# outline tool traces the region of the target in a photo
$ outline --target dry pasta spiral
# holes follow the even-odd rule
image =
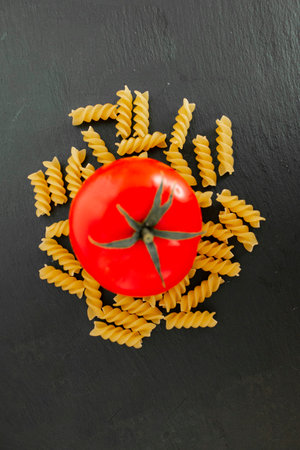
[[[31,183],[34,187],[35,198],[36,216],[38,217],[45,214],[49,216],[51,208],[50,203],[50,191],[43,172],[40,169],[40,171],[33,173],[28,176],[28,179],[31,180]]]
[[[71,155],[68,159],[68,164],[66,168],[67,175],[66,175],[65,179],[68,184],[67,188],[70,192],[70,197],[73,198],[75,197],[82,184],[81,175],[82,166],[81,165],[85,158],[86,153],[85,149],[79,151],[75,147],[71,147]]]
[[[219,223],[215,223],[211,221],[209,221],[206,223],[203,222],[202,229],[203,236],[210,237],[208,236],[212,236],[214,237],[220,241],[227,243],[229,238],[231,238],[233,235],[230,231],[225,228]]]
[[[178,303],[180,299],[182,295],[182,294],[186,292],[186,287],[190,284],[190,280],[195,274],[196,271],[193,267],[188,274],[176,285],[170,289],[164,294],[162,299],[159,304],[159,305],[164,307],[167,311],[168,312],[172,309],[176,307],[177,301]]]
[[[213,192],[211,191],[202,192],[200,191],[196,191],[193,193],[195,193],[199,206],[202,208],[210,207],[212,204],[212,199]]]
[[[161,300],[163,296],[162,294],[157,294],[159,295],[155,295],[144,297],[141,299],[145,302],[148,302],[153,308],[156,304],[156,302]]]
[[[119,308],[115,308],[107,305],[102,308],[102,310],[100,314],[100,318],[110,323],[112,322],[116,324],[132,330],[132,331],[139,332],[141,336],[145,336],[150,337],[152,330],[157,326],[153,323],[147,322],[144,318],[140,318],[135,314],[131,314],[126,311],[123,311]]]
[[[144,152],[139,153],[138,157],[140,158],[144,158],[144,159],[148,158],[148,153],[146,151],[142,151]]]
[[[82,272],[84,291],[86,298],[86,303],[88,307],[87,310],[87,314],[90,321],[95,317],[100,317],[101,309],[103,304],[101,298],[100,284],[90,275],[83,268]]]
[[[89,163],[84,167],[82,167],[81,171],[81,175],[84,179],[88,179],[95,171],[95,167],[91,164]]]
[[[74,257],[75,256],[62,246],[58,244],[58,242],[54,239],[46,238],[42,238],[42,242],[39,246],[40,250],[46,251],[48,256],[51,256],[54,261],[58,261],[65,271],[67,271],[70,275],[74,275],[74,273],[79,273],[81,266],[78,260]]]
[[[204,255],[209,256],[215,257],[217,258],[230,259],[234,256],[231,250],[234,246],[229,246],[224,243],[219,244],[216,242],[212,242],[208,240],[201,240],[198,245],[197,252]]]
[[[82,298],[84,287],[82,281],[58,269],[56,269],[52,266],[45,265],[42,269],[39,270],[39,274],[41,279],[46,281],[51,284],[53,283],[56,287],[61,287],[62,290],[67,291],[72,294],[77,294],[78,298]]]
[[[164,152],[166,156],[167,161],[170,162],[172,168],[178,172],[185,180],[190,186],[195,186],[197,183],[196,179],[193,177],[192,172],[188,165],[187,161],[183,158],[182,154],[179,150],[177,145],[172,143],[168,150]]]
[[[171,313],[165,317],[166,321],[166,329],[170,330],[175,327],[179,329],[182,328],[189,328],[208,327],[212,328],[218,323],[213,317],[216,312],[210,313],[208,311],[200,312],[198,311],[194,313],[193,312],[189,312]]]
[[[200,175],[202,179],[202,183],[203,187],[212,186],[216,186],[216,175],[213,162],[212,161],[211,152],[209,146],[209,142],[205,136],[197,135],[193,142],[195,146],[194,151],[196,154],[196,159],[198,163],[198,168],[200,171]]]
[[[200,285],[196,287],[181,298],[180,303],[180,307],[181,311],[187,312],[194,308],[198,306],[198,304],[204,302],[205,299],[211,297],[213,292],[215,292],[219,289],[220,285],[224,283],[224,280],[216,274],[212,272],[209,276],[207,280],[202,281]]]
[[[56,237],[61,237],[61,235],[68,236],[69,234],[69,220],[67,219],[68,220],[64,220],[57,222],[56,222],[46,228],[45,238],[49,238]]]
[[[247,251],[252,252],[254,246],[258,244],[256,237],[254,233],[249,231],[248,225],[244,225],[243,221],[237,217],[235,213],[230,213],[229,209],[225,209],[225,211],[220,212],[219,217],[220,222],[224,224],[237,238],[238,241],[242,243]]]
[[[157,307],[153,307],[147,302],[140,300],[141,299],[136,300],[132,297],[127,296],[118,294],[114,297],[115,305],[122,308],[122,310],[126,311],[131,314],[135,314],[138,316],[142,316],[145,320],[149,320],[157,324],[159,324],[163,316],[161,312]]]
[[[117,91],[117,96],[120,97],[117,103],[118,106],[117,111],[117,122],[116,127],[118,131],[116,135],[122,137],[123,140],[129,137],[131,133],[132,115],[132,96],[131,92],[125,84],[124,90]]]
[[[216,140],[218,144],[216,148],[218,155],[217,157],[220,163],[218,169],[221,176],[227,173],[232,174],[234,171],[234,164],[232,144],[233,144],[232,137],[231,122],[229,118],[224,115],[219,119],[215,120],[218,126],[216,130],[218,136]]]
[[[196,104],[190,103],[186,100],[188,99],[184,98],[182,107],[178,110],[178,114],[176,117],[176,121],[173,126],[172,137],[169,141],[177,146],[182,149],[186,139],[187,132],[190,126],[190,123],[192,119],[192,114],[195,109]]]
[[[237,195],[232,195],[230,190],[224,188],[221,193],[222,194],[217,194],[217,201],[221,203],[224,207],[235,213],[240,217],[246,222],[250,223],[251,226],[255,228],[260,228],[260,221],[267,220],[260,215],[260,211],[254,209],[252,205],[246,204],[245,200],[240,200]]]
[[[104,141],[103,141],[98,133],[94,131],[94,130],[91,126],[85,131],[80,132],[83,136],[83,140],[88,143],[88,146],[93,150],[92,153],[97,159],[98,162],[105,165],[115,161],[115,157],[107,148]]]
[[[167,135],[156,131],[152,134],[148,134],[143,137],[132,138],[122,140],[121,143],[117,143],[118,149],[117,153],[122,156],[126,154],[131,154],[135,152],[138,153],[143,151],[147,151],[152,148],[156,147],[163,148],[167,147],[165,140]]]
[[[105,120],[109,118],[116,119],[116,112],[117,106],[109,103],[104,104],[90,105],[85,107],[81,107],[71,111],[69,115],[72,119],[72,124],[76,126],[81,124],[84,122],[99,121],[100,119]]]
[[[94,329],[90,333],[91,336],[100,336],[104,339],[112,342],[116,342],[121,345],[125,344],[125,345],[129,347],[140,348],[142,347],[142,337],[139,333],[130,331],[131,330],[126,330],[121,327],[116,327],[113,325],[108,325],[103,322],[99,321],[94,321]]]
[[[136,95],[136,97],[133,103],[135,107],[134,106],[133,112],[135,113],[134,118],[135,123],[133,127],[134,132],[133,136],[143,137],[148,134],[149,120],[149,91],[142,93],[138,91],[134,91]]]
[[[61,171],[61,167],[59,161],[57,157],[54,157],[52,161],[44,161],[43,164],[47,169],[45,173],[47,177],[47,182],[48,182],[51,199],[54,203],[56,207],[57,204],[65,204],[68,200],[67,196],[65,195],[66,191],[64,187],[63,176]]]
[[[195,258],[193,268],[200,269],[214,273],[218,273],[222,275],[227,275],[231,277],[238,276],[241,269],[239,262],[232,262],[229,260],[216,259],[212,257],[207,257],[204,255],[200,255]]]

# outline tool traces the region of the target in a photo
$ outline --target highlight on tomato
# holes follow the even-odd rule
[[[177,172],[168,166],[156,160],[131,157],[118,160],[98,169],[83,185],[72,202],[69,215],[71,244],[78,259],[86,271],[98,281],[101,286],[113,292],[134,297],[156,295],[169,289],[181,281],[190,270],[196,255],[202,227],[202,215],[194,191]]]

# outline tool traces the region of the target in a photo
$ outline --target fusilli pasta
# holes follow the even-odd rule
[[[159,303],[159,305],[164,307],[167,311],[168,312],[172,309],[176,307],[176,303],[179,302],[180,298],[184,292],[185,294],[187,286],[190,284],[190,280],[195,274],[196,271],[193,267],[188,274],[176,285],[170,289],[164,294],[162,299]]]
[[[185,180],[190,186],[195,186],[197,183],[196,179],[193,177],[192,172],[188,165],[187,161],[183,158],[182,154],[176,144],[171,144],[171,145],[167,151],[164,151],[167,161],[170,162],[172,168],[178,172]]]
[[[72,294],[77,294],[78,298],[82,298],[84,287],[82,281],[58,269],[56,269],[52,266],[45,265],[42,269],[39,270],[39,275],[42,280],[47,280],[48,283],[52,283],[57,287],[61,287],[62,290],[67,291]]]
[[[165,140],[167,135],[159,132],[155,132],[152,134],[148,134],[143,137],[132,138],[122,140],[121,143],[115,143],[118,147],[117,153],[122,156],[126,154],[131,154],[135,152],[138,153],[143,151],[147,151],[152,148],[156,147],[163,148],[167,147]]]
[[[156,304],[156,302],[161,300],[163,296],[162,294],[158,294],[158,295],[149,296],[145,297],[142,298],[143,301],[148,302],[153,308]]]
[[[231,122],[229,118],[224,115],[219,119],[215,120],[218,126],[216,130],[218,136],[216,140],[218,144],[216,148],[218,155],[217,157],[220,163],[218,169],[221,176],[227,173],[232,174],[234,171],[234,164],[232,144],[233,144],[232,137]]]
[[[232,262],[229,260],[216,259],[212,257],[207,257],[203,255],[200,255],[195,258],[193,266],[196,269],[200,269],[214,273],[218,273],[222,275],[227,275],[231,277],[234,276],[238,276],[241,269],[239,262]]]
[[[132,331],[139,332],[141,336],[145,336],[150,337],[152,330],[157,326],[153,323],[147,322],[144,318],[140,318],[135,314],[131,314],[126,311],[123,311],[119,308],[115,308],[107,305],[102,308],[102,310],[100,314],[100,318],[110,323],[112,322],[117,325],[121,325],[125,328],[131,329]]]
[[[84,167],[82,167],[81,171],[81,175],[84,179],[88,179],[95,171],[95,167],[91,164],[89,163]]]
[[[46,238],[42,238],[42,242],[39,246],[40,250],[46,251],[48,256],[51,256],[54,261],[58,261],[65,271],[67,271],[70,275],[74,275],[75,273],[79,273],[81,269],[81,266],[78,260],[74,257],[75,256],[62,246],[54,239]]]
[[[124,90],[120,90],[117,92],[117,96],[120,97],[117,103],[118,106],[117,111],[117,122],[116,126],[117,130],[117,136],[121,136],[123,140],[127,138],[131,135],[132,113],[132,96],[131,92],[125,84]]]
[[[219,244],[215,242],[212,242],[208,240],[201,240],[198,245],[197,252],[204,255],[209,256],[215,257],[217,258],[230,259],[234,256],[231,250],[234,246],[229,246],[224,243]]]
[[[186,139],[187,132],[190,126],[190,123],[192,119],[192,114],[195,109],[196,104],[190,103],[185,97],[183,100],[183,104],[178,111],[178,115],[176,117],[176,121],[173,126],[173,130],[171,133],[172,137],[170,140],[171,143],[182,149]]]
[[[139,159],[140,158],[148,158],[148,153],[145,151],[144,151],[138,154]]]
[[[88,143],[88,146],[93,150],[92,153],[97,159],[98,162],[105,165],[115,161],[115,157],[107,148],[104,141],[103,141],[98,133],[94,131],[93,127],[90,126],[87,131],[82,131],[81,133],[83,136],[83,140]]]
[[[86,303],[88,307],[87,309],[87,313],[89,320],[91,320],[96,317],[100,317],[102,305],[103,305],[101,298],[102,295],[100,289],[100,284],[90,275],[83,268],[82,272],[84,291],[86,298]]]
[[[40,171],[33,173],[28,176],[28,179],[31,180],[31,183],[34,187],[35,198],[36,216],[39,217],[45,214],[49,216],[51,208],[50,203],[50,191],[43,172],[40,169]]]
[[[267,220],[260,215],[260,211],[254,209],[252,205],[246,204],[245,200],[240,200],[237,195],[232,195],[230,190],[224,188],[221,193],[222,194],[217,194],[217,201],[221,203],[224,207],[229,209],[231,212],[235,213],[245,221],[249,223],[252,227],[256,228],[260,228],[260,221]]]
[[[43,164],[47,169],[45,173],[47,177],[47,182],[48,182],[51,199],[54,203],[56,207],[57,204],[65,204],[68,200],[67,196],[65,195],[66,191],[64,187],[63,177],[60,164],[58,158],[54,157],[52,161],[44,161]]]
[[[200,176],[202,179],[202,183],[203,187],[212,186],[216,186],[216,175],[213,162],[212,161],[211,152],[209,146],[209,142],[205,136],[197,135],[193,142],[195,146],[194,151],[196,154],[196,159],[198,163],[198,168],[200,172]]]
[[[99,121],[100,119],[105,120],[109,118],[116,119],[117,115],[116,114],[117,106],[109,103],[105,104],[89,105],[85,107],[81,107],[71,111],[69,115],[72,119],[72,123],[74,126],[82,124],[84,122]]]
[[[171,313],[165,317],[166,321],[166,329],[170,330],[175,327],[179,329],[182,328],[189,328],[208,327],[212,328],[218,323],[213,317],[216,312],[210,313],[208,311],[200,312],[198,311],[194,313],[193,312],[189,312]]]
[[[68,164],[66,168],[67,175],[66,175],[65,179],[68,184],[67,188],[70,192],[70,197],[73,198],[75,197],[82,184],[81,175],[82,166],[81,165],[85,158],[86,154],[86,149],[78,150],[73,146],[71,149],[71,155],[68,159]]]
[[[212,204],[212,199],[213,192],[211,191],[202,192],[200,191],[196,191],[193,193],[195,193],[199,206],[202,208],[210,207]]]
[[[217,291],[219,289],[220,285],[224,283],[224,280],[215,273],[209,275],[207,280],[202,281],[200,285],[191,290],[185,295],[180,299],[180,307],[181,311],[187,312],[194,308],[198,306],[198,304],[204,302],[205,299],[211,297],[212,293]]]
[[[57,237],[61,237],[61,235],[68,236],[69,234],[69,220],[67,219],[68,220],[63,220],[58,222],[54,222],[51,226],[46,227],[45,237],[48,238]]]
[[[118,294],[114,297],[115,305],[122,308],[122,310],[126,311],[131,314],[135,314],[138,316],[142,316],[145,320],[149,320],[157,324],[159,324],[163,316],[161,312],[157,307],[153,307],[147,302],[140,300],[141,299],[136,300],[132,297],[127,296]]]
[[[99,321],[94,321],[94,329],[90,333],[91,336],[100,336],[104,339],[112,342],[116,342],[121,345],[125,344],[125,345],[129,347],[140,348],[142,347],[142,337],[139,333],[130,331],[131,330],[126,330],[121,327],[116,327],[113,325],[108,325],[103,322]]]
[[[213,236],[214,237],[220,241],[227,243],[229,238],[231,238],[233,235],[230,231],[225,228],[219,223],[215,223],[211,221],[209,221],[206,223],[203,222],[202,227],[202,236],[209,237],[209,236]]]
[[[149,91],[142,93],[138,91],[134,91],[136,95],[136,97],[133,103],[135,107],[134,106],[133,112],[135,113],[134,120],[135,123],[133,127],[134,132],[133,136],[143,137],[148,134],[149,120]]]
[[[236,236],[238,241],[242,243],[247,251],[252,252],[254,246],[258,244],[256,237],[254,233],[249,231],[248,225],[244,225],[243,221],[237,217],[235,213],[231,213],[226,207],[225,211],[220,212],[219,217],[220,222],[222,223]]]

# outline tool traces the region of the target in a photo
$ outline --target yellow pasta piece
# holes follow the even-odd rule
[[[81,171],[81,175],[84,179],[88,179],[95,171],[95,167],[91,164],[89,163],[85,166],[87,167],[82,167]]]
[[[45,173],[47,177],[47,182],[48,182],[51,199],[54,203],[56,207],[57,204],[65,204],[68,200],[67,196],[65,195],[66,191],[64,187],[63,177],[60,164],[58,158],[54,157],[52,161],[44,161],[43,164],[47,169]]]
[[[201,240],[198,245],[197,252],[204,255],[209,256],[215,257],[217,258],[230,259],[234,256],[231,250],[234,246],[229,246],[224,243],[219,244],[215,242],[212,242],[208,240]]]
[[[131,135],[132,113],[132,96],[131,92],[125,84],[124,90],[117,91],[117,96],[120,97],[117,103],[118,106],[117,111],[117,125],[116,123],[117,132],[116,136],[121,136],[123,140],[127,138]]]
[[[198,168],[200,172],[200,176],[202,179],[202,183],[203,187],[212,186],[216,186],[216,175],[213,162],[212,161],[211,152],[209,146],[209,141],[205,136],[197,135],[193,142],[195,146],[194,151],[196,154],[196,159],[198,163]]]
[[[68,164],[66,168],[67,174],[65,178],[66,182],[68,183],[67,188],[70,192],[70,197],[73,198],[75,197],[82,184],[81,175],[82,166],[81,165],[85,158],[86,154],[86,149],[78,150],[73,146],[71,149],[71,155],[68,159]]]
[[[131,314],[135,314],[138,316],[142,316],[145,320],[149,320],[159,325],[161,319],[163,318],[163,314],[161,312],[157,307],[153,307],[147,302],[140,300],[141,299],[136,300],[132,297],[127,296],[118,294],[114,298],[115,306],[121,307],[123,311],[126,311]]]
[[[112,322],[117,325],[121,325],[125,328],[128,328],[135,332],[139,332],[141,336],[145,336],[150,337],[152,330],[157,326],[153,323],[147,322],[144,318],[140,318],[135,314],[131,314],[126,311],[122,311],[120,308],[115,308],[107,305],[102,308],[102,310],[100,314],[100,318],[110,323]]]
[[[85,107],[81,107],[71,111],[69,115],[72,119],[72,123],[74,126],[82,124],[84,122],[99,121],[100,119],[105,120],[109,118],[116,119],[117,115],[116,113],[117,109],[117,105],[110,104],[109,102],[105,104],[89,105]]]
[[[148,158],[148,154],[145,150],[144,152],[139,153],[138,157],[140,158],[144,158],[144,159]]]
[[[161,300],[163,296],[162,294],[157,294],[159,295],[147,296],[142,298],[143,301],[148,302],[153,308],[156,304],[156,302]]]
[[[186,295],[182,296],[180,300],[180,307],[181,311],[188,312],[193,308],[197,307],[199,303],[203,303],[205,299],[211,297],[213,292],[215,292],[219,289],[220,285],[224,283],[224,280],[215,273],[209,275],[207,280],[202,281],[200,285],[195,287],[194,289],[189,291]]]
[[[213,317],[216,312],[210,313],[208,311],[200,312],[198,311],[194,313],[193,312],[189,312],[171,313],[165,317],[166,321],[166,329],[169,330],[175,327],[179,329],[182,328],[189,328],[208,327],[212,328],[218,323]]]
[[[143,137],[148,134],[149,120],[149,91],[142,93],[138,91],[134,91],[136,95],[136,97],[133,103],[135,107],[134,107],[133,111],[135,115],[134,116],[134,121],[135,123],[133,127],[134,132],[133,136]]]
[[[46,251],[48,256],[51,256],[54,261],[58,261],[65,271],[67,271],[70,275],[74,275],[74,273],[78,273],[81,269],[81,265],[78,260],[74,257],[75,256],[62,246],[54,239],[46,238],[42,238],[42,242],[39,246],[40,250]]]
[[[252,205],[246,204],[245,200],[240,200],[237,195],[232,195],[230,190],[224,188],[221,193],[222,194],[217,194],[217,201],[221,203],[224,207],[229,209],[231,212],[235,213],[240,217],[246,222],[250,223],[251,226],[255,228],[260,228],[260,221],[265,221],[266,219],[260,215],[260,211],[254,209]]]
[[[212,236],[219,240],[220,241],[227,243],[229,238],[231,238],[233,235],[230,231],[225,228],[219,223],[215,223],[211,221],[210,221],[206,223],[203,222],[202,227],[202,236],[203,236],[207,237]]]
[[[204,255],[200,255],[195,258],[193,265],[194,269],[202,269],[214,273],[218,273],[222,275],[227,275],[231,277],[234,276],[238,276],[241,269],[239,262],[232,262],[229,260],[216,259],[212,257],[207,257]]]
[[[50,191],[43,172],[40,169],[40,171],[33,173],[28,176],[28,179],[31,180],[31,183],[34,187],[35,198],[36,216],[38,217],[45,214],[49,216],[51,208],[50,203]]]
[[[41,269],[39,271],[39,275],[42,280],[46,280],[49,284],[53,284],[57,287],[61,287],[62,290],[67,291],[72,294],[77,294],[78,298],[82,298],[84,287],[82,281],[58,269],[56,269],[52,266],[46,265]]]
[[[91,126],[85,131],[80,132],[83,136],[83,140],[88,143],[88,146],[93,150],[92,153],[97,159],[98,162],[105,165],[115,161],[115,157],[107,148],[104,141],[103,141],[98,133],[94,131],[94,130]]]
[[[87,272],[83,268],[82,272],[84,291],[86,298],[86,303],[88,307],[87,309],[87,313],[89,320],[91,320],[96,317],[100,317],[102,305],[103,305],[101,298],[102,295],[100,289],[100,284]]]
[[[129,347],[140,348],[142,347],[142,337],[139,333],[130,331],[131,330],[126,330],[120,327],[116,327],[113,325],[108,325],[103,322],[99,321],[94,321],[94,329],[90,333],[91,336],[100,336],[104,339],[112,342],[116,342],[121,345],[125,344],[125,345]]]
[[[216,148],[218,155],[217,157],[220,163],[218,169],[221,176],[227,173],[232,174],[234,171],[234,164],[232,144],[233,144],[232,137],[232,131],[231,127],[232,125],[230,119],[224,115],[223,115],[220,120],[217,118],[216,123],[218,126],[216,130],[218,136],[216,140],[218,144]]]
[[[196,191],[193,193],[195,193],[199,206],[202,208],[210,207],[212,204],[212,199],[213,192],[211,191],[202,192],[200,191]]]
[[[167,135],[156,131],[152,134],[148,134],[143,137],[124,139],[119,143],[115,143],[118,147],[117,153],[122,156],[126,154],[131,154],[135,152],[138,153],[143,151],[147,151],[155,147],[163,148],[167,147],[165,140]]]
[[[187,287],[190,283],[190,279],[194,276],[196,271],[193,267],[188,274],[176,285],[170,289],[164,294],[162,299],[159,304],[159,305],[164,307],[167,311],[168,313],[171,309],[175,308],[177,303],[180,299],[183,293],[185,293]]]
[[[68,220],[64,220],[57,222],[56,222],[46,228],[45,237],[48,238],[57,237],[61,237],[61,235],[68,236],[69,234],[69,220],[67,219]]]
[[[254,233],[249,231],[248,225],[244,225],[243,221],[237,217],[235,213],[231,213],[226,207],[225,211],[220,212],[219,217],[220,222],[225,225],[227,229],[228,229],[236,236],[238,241],[242,243],[247,251],[252,252],[254,246],[258,244],[256,237]]]
[[[182,154],[179,149],[177,145],[178,144],[171,144],[171,145],[167,151],[164,151],[167,161],[170,162],[172,168],[178,172],[185,180],[190,186],[195,186],[197,183],[196,179],[193,177],[192,172],[188,165],[187,161],[183,158]]]
[[[189,103],[185,97],[183,100],[183,104],[178,111],[178,115],[176,117],[176,121],[173,126],[172,137],[170,140],[171,143],[182,149],[186,139],[187,132],[190,126],[190,123],[192,119],[192,114],[195,109],[195,103]]]

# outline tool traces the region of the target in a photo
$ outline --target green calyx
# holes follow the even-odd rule
[[[155,237],[171,240],[184,240],[196,237],[202,234],[201,232],[192,233],[190,232],[183,232],[160,230],[156,228],[157,224],[168,210],[172,204],[175,184],[173,187],[168,200],[162,205],[163,177],[157,191],[151,208],[147,216],[143,222],[138,222],[133,218],[119,205],[117,205],[117,209],[124,217],[129,225],[134,231],[131,237],[125,239],[117,240],[107,243],[100,243],[88,236],[89,241],[98,247],[110,249],[123,249],[130,248],[140,240],[144,242],[153,263],[159,275],[163,285],[165,288],[165,283],[161,273],[160,262],[157,247],[155,243]]]

